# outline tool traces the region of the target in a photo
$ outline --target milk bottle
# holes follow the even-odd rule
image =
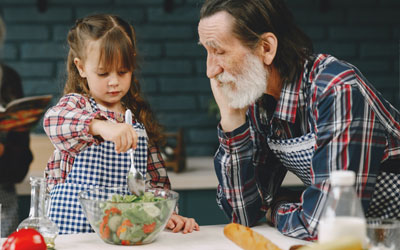
[[[366,246],[366,221],[360,201],[357,196],[354,188],[355,178],[355,173],[352,171],[344,171],[342,170],[333,172],[330,179],[331,185],[331,189],[329,193],[327,202],[321,217],[318,228],[318,242],[324,243],[329,241],[340,240],[339,238],[351,236],[359,239],[364,247]]]

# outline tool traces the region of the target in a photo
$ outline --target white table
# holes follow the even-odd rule
[[[200,230],[189,234],[175,233],[168,231],[163,231],[153,243],[145,245],[135,246],[131,249],[149,249],[156,250],[160,249],[165,250],[225,250],[241,250],[238,246],[223,235],[223,229],[225,225],[213,225],[211,226],[201,226]],[[105,243],[94,233],[88,233],[84,234],[60,235],[55,239],[56,249],[59,250],[74,250],[83,249],[87,250],[112,249],[127,249],[126,246],[113,245]],[[284,250],[288,250],[293,245],[308,244],[308,242],[284,236],[275,229],[266,224],[262,224],[252,228],[254,230],[262,234],[278,246]]]

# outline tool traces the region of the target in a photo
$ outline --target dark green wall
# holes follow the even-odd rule
[[[2,55],[3,60],[12,66],[21,74],[26,95],[52,94],[58,97],[65,79],[65,65],[66,51],[65,40],[68,28],[73,25],[76,18],[97,12],[106,12],[118,14],[133,24],[137,31],[139,51],[142,58],[142,73],[140,79],[144,90],[162,124],[171,132],[182,126],[185,130],[186,151],[188,155],[213,155],[217,146],[216,129],[217,120],[208,114],[208,104],[212,97],[208,80],[205,76],[206,53],[198,44],[197,25],[199,8],[202,1],[194,0],[84,0],[47,0],[46,9],[40,13],[36,0],[0,0],[0,15],[4,18],[8,28],[8,35]],[[329,53],[355,64],[387,99],[400,109],[399,82],[399,19],[400,0],[287,0],[288,4],[299,24],[313,40],[317,52]],[[39,133],[44,132],[40,126],[35,131]],[[166,6],[165,2],[171,2],[172,6]]]

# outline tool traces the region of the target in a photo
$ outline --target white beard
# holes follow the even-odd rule
[[[262,61],[253,54],[248,54],[244,59],[243,66],[241,73],[235,76],[227,72],[223,72],[216,76],[216,78],[221,84],[220,86],[223,92],[229,100],[229,105],[233,108],[243,108],[254,103],[259,97],[261,97],[266,90],[268,77],[268,72],[264,68]]]

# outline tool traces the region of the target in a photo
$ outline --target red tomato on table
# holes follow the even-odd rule
[[[45,250],[47,249],[45,241],[42,235],[36,230],[31,228],[26,228],[28,229],[20,229],[16,231],[9,235],[9,236],[4,243],[2,247],[2,250],[23,250],[27,249],[32,250]]]

